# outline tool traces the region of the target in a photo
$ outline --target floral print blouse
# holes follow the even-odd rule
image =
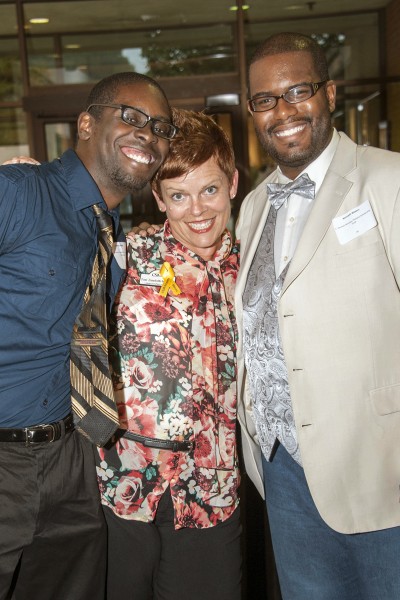
[[[127,278],[114,309],[114,332],[110,337],[111,366],[117,403],[122,427],[134,433],[154,438],[194,441],[194,450],[176,452],[151,448],[122,437],[109,449],[98,449],[100,458],[97,470],[102,502],[121,517],[149,522],[153,521],[161,495],[170,487],[174,511],[175,528],[207,528],[226,520],[238,505],[239,476],[235,429],[236,421],[236,324],[233,311],[234,290],[239,264],[238,246],[232,246],[230,233],[224,232],[221,246],[212,260],[206,262],[173,238],[167,220],[164,229],[151,236],[128,235],[128,269]],[[170,289],[165,297],[159,294],[162,281],[159,274],[165,260],[172,266],[180,294],[174,295]]]

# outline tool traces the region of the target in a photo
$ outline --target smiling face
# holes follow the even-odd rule
[[[236,193],[239,173],[235,172],[232,183],[230,183],[227,176],[219,167],[214,156],[198,167],[181,176],[160,181],[160,187],[161,195],[154,192],[160,210],[166,213],[172,233],[177,240],[205,260],[210,260],[221,245],[221,237],[227,225],[230,215],[230,202]]]
[[[104,107],[97,121],[89,112],[81,113],[78,122],[79,141],[76,152],[96,182],[109,208],[117,206],[126,194],[142,189],[151,179],[167,155],[169,148],[169,141],[158,137],[152,132],[150,122],[143,128],[137,128],[123,122],[121,118],[121,110],[117,108]],[[136,107],[151,117],[171,121],[170,111],[167,101],[156,87],[146,82],[140,81],[119,87],[112,101],[113,104],[123,104]]]
[[[328,144],[332,136],[331,113],[334,109],[336,88],[331,80],[326,85],[321,87],[314,96],[307,100],[296,104],[289,104],[283,99],[278,100],[277,106],[269,111],[252,113],[255,128],[260,142],[266,151],[281,168],[282,172],[292,180],[313,161],[318,157]],[[268,55],[251,64],[249,76],[251,97],[260,93],[279,96],[296,84],[321,81],[309,52],[295,52]]]

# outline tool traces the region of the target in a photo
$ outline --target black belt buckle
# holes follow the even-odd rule
[[[173,441],[171,450],[174,452],[182,451],[183,450],[189,452],[193,450],[194,446],[194,442],[188,441]]]
[[[173,452],[178,452],[179,450],[179,446],[183,447],[182,446],[182,444],[180,442],[176,441],[172,441],[171,446],[172,453]]]
[[[35,426],[34,428],[24,428],[23,430],[25,434],[25,446],[29,446],[36,443],[46,442],[50,443],[55,441],[56,437],[56,426],[61,427],[58,423],[42,425]],[[34,439],[36,432],[47,432],[51,433],[51,439],[42,440],[44,439],[38,440]]]

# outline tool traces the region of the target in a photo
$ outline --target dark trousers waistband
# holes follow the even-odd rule
[[[183,451],[187,452],[193,450],[194,446],[194,441],[167,440],[156,438],[152,438],[124,430],[120,430],[119,433],[124,437],[131,440],[141,443],[145,446],[160,449],[164,449],[169,450],[175,452]]]
[[[72,431],[74,428],[73,416],[71,413],[62,420],[48,424],[42,424],[34,426],[22,428],[0,428],[0,442],[22,442],[27,445],[39,443],[53,442],[59,439],[65,435],[65,433]]]

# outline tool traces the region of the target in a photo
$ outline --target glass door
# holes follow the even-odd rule
[[[60,157],[63,152],[69,148],[73,147],[75,142],[77,131],[76,122],[75,118],[73,121],[49,122],[44,122],[44,130],[46,154],[46,159],[50,161],[55,158]]]

